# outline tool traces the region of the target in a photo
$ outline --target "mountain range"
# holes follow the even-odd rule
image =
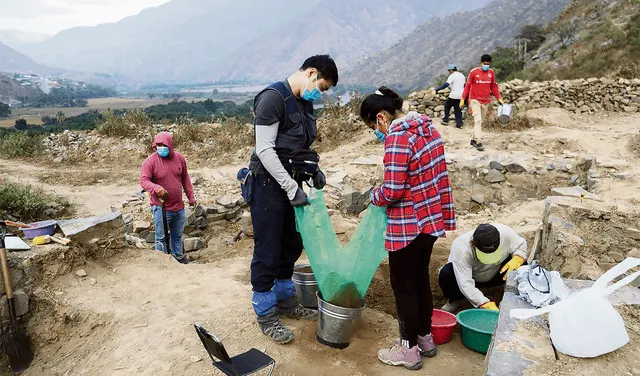
[[[445,73],[449,64],[454,63],[461,68],[467,68],[479,64],[480,58],[483,54],[492,52],[496,46],[512,46],[514,36],[518,34],[523,26],[533,24],[546,25],[565,9],[571,0],[498,0],[481,9],[453,14],[445,18],[433,19],[421,25],[399,42],[379,53],[356,64],[345,73],[343,85],[370,89],[385,85],[404,92],[427,87],[431,82],[432,78]]]
[[[486,5],[491,0],[397,0],[393,2],[378,0],[308,0],[303,2],[292,0],[265,1],[255,0],[173,0],[154,8],[150,8],[116,23],[69,29],[39,43],[21,47],[21,51],[43,64],[72,70],[118,74],[146,81],[171,81],[186,82],[218,80],[223,81],[237,80],[259,82],[280,78],[298,68],[303,59],[316,53],[329,53],[335,56],[339,64],[344,67],[364,57],[389,47],[427,19],[447,15],[463,9],[473,9]]]

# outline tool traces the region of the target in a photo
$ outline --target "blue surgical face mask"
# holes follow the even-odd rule
[[[481,67],[482,70],[486,72],[487,71],[490,69],[490,65],[485,65],[484,63]]]
[[[169,155],[169,148],[165,146],[157,146],[156,149],[158,155],[164,158],[168,157]]]
[[[318,87],[317,78],[316,79],[316,85],[314,89],[310,91],[308,90],[308,86],[309,78],[307,78],[307,84],[303,93],[302,94],[302,99],[311,102],[318,100],[321,98],[321,93]]]

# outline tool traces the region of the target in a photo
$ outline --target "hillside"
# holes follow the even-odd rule
[[[24,52],[43,64],[76,70],[124,75],[147,81],[179,81],[244,80],[264,82],[281,77],[299,66],[302,59],[314,54],[327,52],[336,56],[343,67],[365,56],[378,52],[394,43],[430,17],[443,16],[459,10],[482,6],[491,0],[398,0],[392,4],[381,0],[315,0],[302,2],[291,0],[268,2],[253,0],[227,0],[214,2],[206,0],[173,0],[158,7],[147,9],[138,14],[115,23],[66,30],[40,43],[25,47]]]
[[[31,32],[27,32],[20,30],[9,29],[0,30],[0,43],[3,43],[15,49],[23,47],[26,44],[34,43],[38,43],[50,37],[50,35],[43,33]]]
[[[401,41],[380,53],[364,60],[348,71],[343,82],[346,86],[371,89],[384,84],[405,92],[424,87],[430,83],[433,77],[445,73],[447,64],[455,63],[462,67],[475,65],[483,53],[491,52],[497,45],[511,45],[513,38],[523,26],[530,24],[546,24],[564,10],[569,0],[498,0],[479,10],[457,13],[449,17],[431,20],[423,24]]]
[[[454,0],[450,1],[434,0],[408,0],[396,1],[392,4],[383,0],[357,0],[347,1],[325,0],[316,6],[310,13],[313,17],[303,17],[253,41],[231,57],[218,71],[218,79],[259,81],[280,79],[298,67],[305,58],[319,52],[327,52],[332,54],[341,69],[352,65],[362,58],[378,52],[401,39],[426,20],[434,17],[445,16],[464,9],[472,9],[486,5],[491,0],[476,0],[470,1]]]
[[[619,76],[627,78],[640,78],[640,0],[605,1],[599,0],[574,0],[569,7],[547,26],[547,41],[536,51],[531,54],[524,71],[514,75],[518,78],[540,81],[554,79],[568,79],[613,76]],[[561,35],[565,41],[560,40]]]
[[[41,71],[49,69],[40,64],[39,64],[29,57],[23,54],[18,52],[0,41],[0,72],[11,72],[28,73]]]

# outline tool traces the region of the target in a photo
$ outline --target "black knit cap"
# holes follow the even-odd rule
[[[498,249],[500,244],[500,234],[497,228],[490,224],[482,224],[478,226],[473,235],[473,240],[475,247],[479,250],[484,253],[492,253]]]

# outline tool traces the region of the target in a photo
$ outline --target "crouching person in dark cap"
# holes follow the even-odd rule
[[[438,277],[440,286],[448,302],[441,309],[453,313],[460,309],[463,299],[467,299],[474,307],[495,310],[500,310],[495,302],[486,297],[479,288],[500,286],[505,283],[508,272],[516,270],[525,263],[528,256],[527,243],[518,233],[507,225],[497,224],[482,224],[473,231],[468,232],[455,239],[452,244],[448,263],[440,269]]]

